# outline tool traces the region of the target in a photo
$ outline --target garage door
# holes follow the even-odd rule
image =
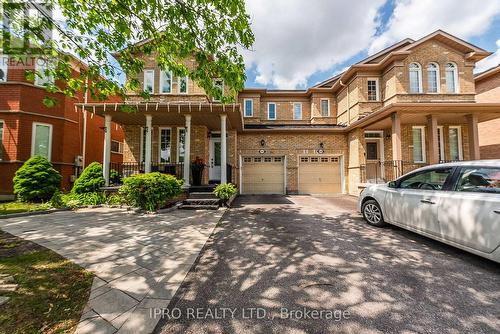
[[[299,182],[298,189],[300,194],[326,194],[341,193],[341,170],[340,157],[335,157],[301,156],[299,160]]]
[[[244,157],[242,160],[242,192],[245,194],[284,194],[284,157]]]

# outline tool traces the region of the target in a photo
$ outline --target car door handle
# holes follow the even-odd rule
[[[497,214],[500,214],[500,210],[494,210],[493,212]]]
[[[427,204],[434,204],[436,203],[428,199],[423,199],[419,202]]]

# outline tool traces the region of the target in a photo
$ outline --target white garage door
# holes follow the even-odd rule
[[[342,192],[341,181],[341,157],[311,156],[301,156],[299,159],[299,171],[298,175],[299,181],[298,190],[300,194],[329,194],[340,193]]]
[[[284,157],[243,157],[242,162],[242,193],[247,194],[284,194]]]

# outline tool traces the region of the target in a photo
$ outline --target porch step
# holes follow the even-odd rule
[[[185,204],[181,204],[179,207],[179,209],[188,210],[217,210],[219,207],[219,205],[195,205]]]
[[[189,198],[185,200],[184,199],[183,204],[192,205],[217,205],[219,204],[219,200],[218,199],[202,198]]]
[[[216,196],[211,192],[192,192],[190,193],[189,194],[189,198],[192,199],[216,199]]]
[[[212,193],[216,186],[217,185],[203,185],[199,186],[190,186],[189,191],[191,193],[196,193],[201,192],[208,193]]]

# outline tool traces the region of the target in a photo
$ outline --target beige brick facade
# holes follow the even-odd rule
[[[500,159],[500,119],[488,121],[479,124],[479,141],[481,156],[482,159]],[[500,67],[498,66],[493,68],[479,76],[475,83],[476,89],[476,101],[482,103],[496,103],[500,102]]]

